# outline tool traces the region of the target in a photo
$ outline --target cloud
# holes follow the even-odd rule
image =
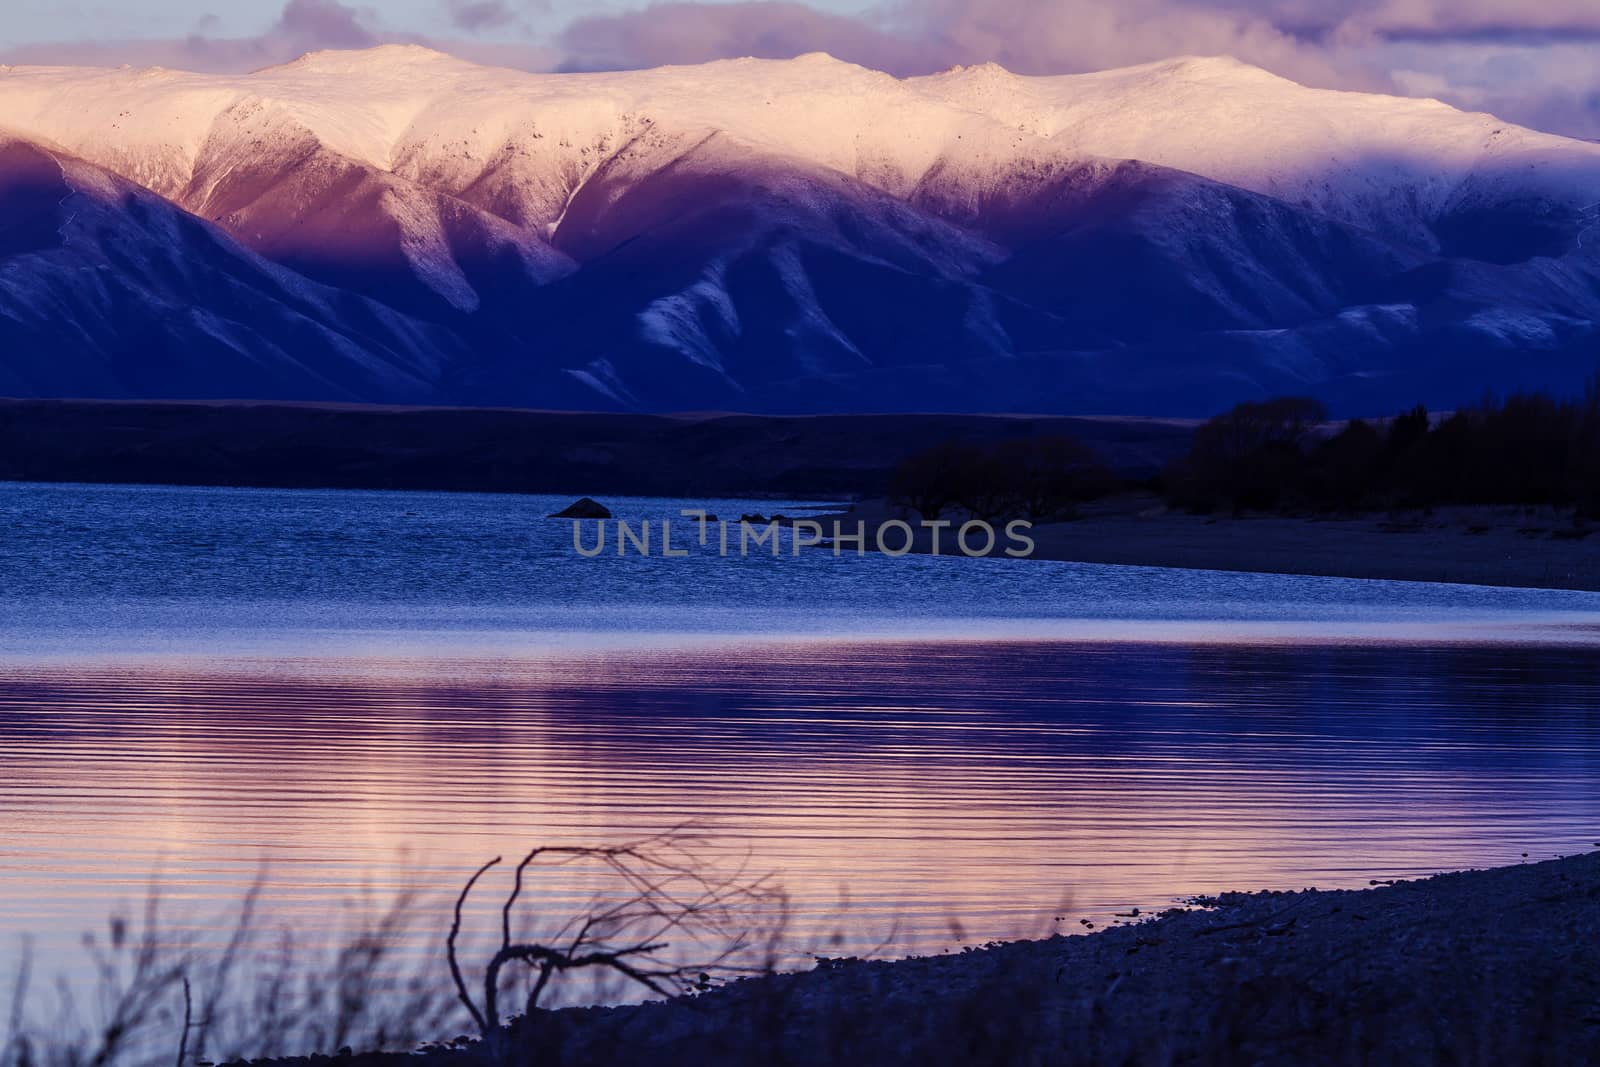
[[[1528,43],[1553,43],[1600,39],[1600,5],[1591,0],[1384,0],[1371,8],[1352,12],[1340,26],[1349,35],[1368,34],[1390,40]]]
[[[1380,40],[1557,42],[1590,39],[1600,34],[1600,5],[1591,0],[1172,0],[1172,8],[1225,10],[1253,15],[1296,37],[1325,44]]]
[[[1280,28],[1259,13],[1192,6],[1170,0],[902,0],[861,18],[833,15],[796,2],[664,3],[626,13],[580,18],[557,39],[572,69],[643,67],[742,56],[781,58],[816,51],[896,74],[925,73],[959,63],[996,62],[1020,73],[1062,73],[1101,69],[1189,54],[1229,54],[1317,84],[1371,84],[1369,73],[1331,63],[1322,48]]]
[[[801,3],[762,0],[758,2],[707,3],[671,2],[617,15],[580,17],[557,38],[567,69],[619,69],[695,63],[730,57],[785,58],[818,51],[894,73],[906,73],[926,66],[926,42],[897,37],[865,19],[822,12]]]
[[[275,23],[263,33],[250,37],[224,37],[213,35],[218,21],[214,16],[201,17],[192,33],[182,37],[125,41],[78,41],[25,45],[0,52],[0,63],[20,64],[108,66],[154,66],[218,73],[243,72],[288,62],[308,52],[329,49],[360,49],[388,43],[421,44],[487,64],[533,70],[552,70],[559,58],[548,46],[469,40],[441,40],[383,28],[375,11],[334,0],[288,0]],[[462,18],[482,28],[491,26],[496,13],[465,8],[497,6],[499,0],[461,0]]]
[[[345,48],[366,48],[378,43],[378,38],[365,24],[368,13],[345,5],[336,0],[288,0],[274,32],[285,38],[310,43],[318,47]]]
[[[191,34],[179,38],[46,43],[17,47],[0,54],[0,61],[17,64],[162,66],[203,71],[243,71],[290,60],[311,50],[367,48],[393,38],[375,30],[376,17],[370,10],[347,5],[337,0],[288,0],[276,22],[266,32],[250,38],[215,37],[216,16],[202,16]]]
[[[878,5],[854,16],[823,10],[804,0],[671,0],[629,10],[578,17],[547,44],[527,43],[527,16],[551,14],[551,0],[434,0],[439,25],[454,28],[454,39],[442,40],[384,27],[375,10],[339,0],[288,0],[274,26],[253,38],[216,37],[214,20],[200,22],[187,37],[163,40],[37,45],[0,53],[0,62],[158,65],[208,71],[242,71],[284,62],[308,51],[398,42],[425,44],[480,62],[531,70],[627,69],[746,56],[781,58],[817,51],[899,75],[926,73],[956,64],[994,61],[1021,73],[1071,73],[1196,54],[1227,54],[1314,86],[1427,95],[1538,127],[1581,136],[1600,137],[1600,68],[1592,58],[1600,33],[1600,0],[866,0]]]
[[[1405,94],[1440,98],[1467,109],[1489,112],[1529,126],[1600,140],[1600,71],[1594,62],[1594,43],[1581,39],[1557,43],[1491,42],[1476,38],[1452,41],[1397,39],[1380,47],[1379,53],[1396,71],[1395,79]]]
[[[448,0],[448,14],[453,25],[466,31],[476,33],[488,29],[497,29],[511,24],[518,16],[518,12],[504,0]]]
[[[682,0],[622,13],[580,18],[557,41],[565,69],[619,69],[750,55],[777,59],[815,50],[900,75],[930,72],[953,64],[993,61],[1019,73],[1068,73],[1116,67],[1188,54],[1227,54],[1313,86],[1435,96],[1459,106],[1492,111],[1510,120],[1580,136],[1600,136],[1600,70],[1593,61],[1593,41],[1600,40],[1600,4],[1593,0],[880,0],[882,6],[860,17],[830,14],[798,2],[690,2]],[[1551,57],[1567,50],[1559,77],[1550,72]]]
[[[992,0],[934,0],[912,7],[911,29],[943,44],[959,62],[993,60],[1019,72],[1085,71],[1188,55],[1228,54],[1309,83],[1346,85],[1370,83],[1366,73],[1336,64],[1321,46],[1305,40],[1257,11],[1159,0]]]

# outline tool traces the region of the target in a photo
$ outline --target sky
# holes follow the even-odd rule
[[[1567,135],[1600,139],[1600,0],[672,0],[210,0],[0,0],[0,63],[125,64],[233,72],[271,65],[319,48],[357,48],[390,41],[422,43],[475,60],[533,70],[625,69],[747,55],[780,58],[816,50],[899,75],[933,72],[958,63],[997,62],[1019,73],[1073,73],[1187,55],[1229,54],[1306,84],[1429,97]]]

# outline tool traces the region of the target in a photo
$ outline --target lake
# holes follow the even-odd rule
[[[417,950],[436,948],[454,888],[484,860],[541,843],[609,843],[694,823],[719,859],[773,872],[792,900],[791,947],[904,954],[1098,925],[1190,895],[1239,888],[1334,887],[1585,850],[1600,838],[1600,595],[1000,560],[836,556],[825,550],[724,559],[673,523],[687,558],[579,557],[553,497],[0,484],[0,974],[23,933],[61,958],[112,910],[134,908],[153,885],[202,939],[265,870],[272,915],[310,940],[332,935],[345,901],[414,884],[427,891]],[[659,520],[702,505],[727,518],[809,502],[609,500],[620,517]],[[550,876],[533,891],[550,908],[575,907],[591,888]]]

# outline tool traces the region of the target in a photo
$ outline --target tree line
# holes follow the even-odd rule
[[[1448,505],[1510,505],[1572,507],[1587,515],[1600,514],[1600,379],[1595,379],[1580,398],[1564,400],[1543,392],[1518,393],[1505,398],[1487,397],[1475,405],[1435,417],[1420,405],[1380,423],[1355,418],[1331,434],[1322,427],[1328,417],[1320,402],[1292,396],[1242,404],[1198,427],[1188,455],[1169,466],[1162,479],[1169,503],[1195,511],[1341,511],[1419,509]]]
[[[1600,380],[1597,376],[1578,398],[1562,399],[1545,392],[1523,392],[1435,415],[1421,405],[1383,420],[1354,419],[1333,427],[1321,402],[1302,396],[1244,402],[1198,426],[1187,454],[1170,464],[1156,481],[1138,487],[1160,489],[1170,505],[1192,511],[1339,512],[1421,509],[1450,505],[1573,507],[1582,517],[1600,517]],[[889,501],[931,520],[956,512],[987,520],[1021,518],[1039,522],[1074,517],[1080,504],[1133,485],[1118,479],[1090,446],[1067,434],[1017,438],[989,445],[949,441],[905,458],[895,469],[889,483]]]

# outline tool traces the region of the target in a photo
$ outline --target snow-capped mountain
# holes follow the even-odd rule
[[[80,370],[54,354],[50,379],[17,374],[35,356],[0,353],[0,391],[89,395],[216,395],[217,375],[131,372],[193,348],[170,307],[186,300],[190,317],[228,321],[226,351],[243,355],[271,345],[282,316],[215,309],[216,290],[174,291],[169,280],[250,264],[355,348],[294,353],[303,373],[244,358],[275,385],[239,383],[250,394],[652,409],[842,410],[903,409],[1196,412],[1261,392],[1311,391],[1360,410],[1461,400],[1490,386],[1573,385],[1600,362],[1600,146],[1546,135],[1428,101],[1309,89],[1229,59],[1185,59],[1090,75],[1030,78],[991,65],[902,80],[818,55],[622,73],[538,75],[479,67],[423,48],[391,47],[319,54],[243,77],[126,69],[0,68],[0,134],[10,138],[0,179],[0,330],[45,348],[99,314],[111,331]],[[101,220],[64,254],[20,205],[40,202],[49,160]],[[36,287],[75,256],[128,292],[115,306],[89,308],[63,273],[57,303],[36,304]],[[116,338],[123,314],[158,324]],[[206,234],[204,253],[172,233]]]
[[[378,302],[322,286],[250,252],[224,233],[138,186],[72,156],[0,133],[0,395],[47,396],[321,399],[415,401],[434,398],[443,363],[465,359],[468,350],[444,328],[415,320]]]

